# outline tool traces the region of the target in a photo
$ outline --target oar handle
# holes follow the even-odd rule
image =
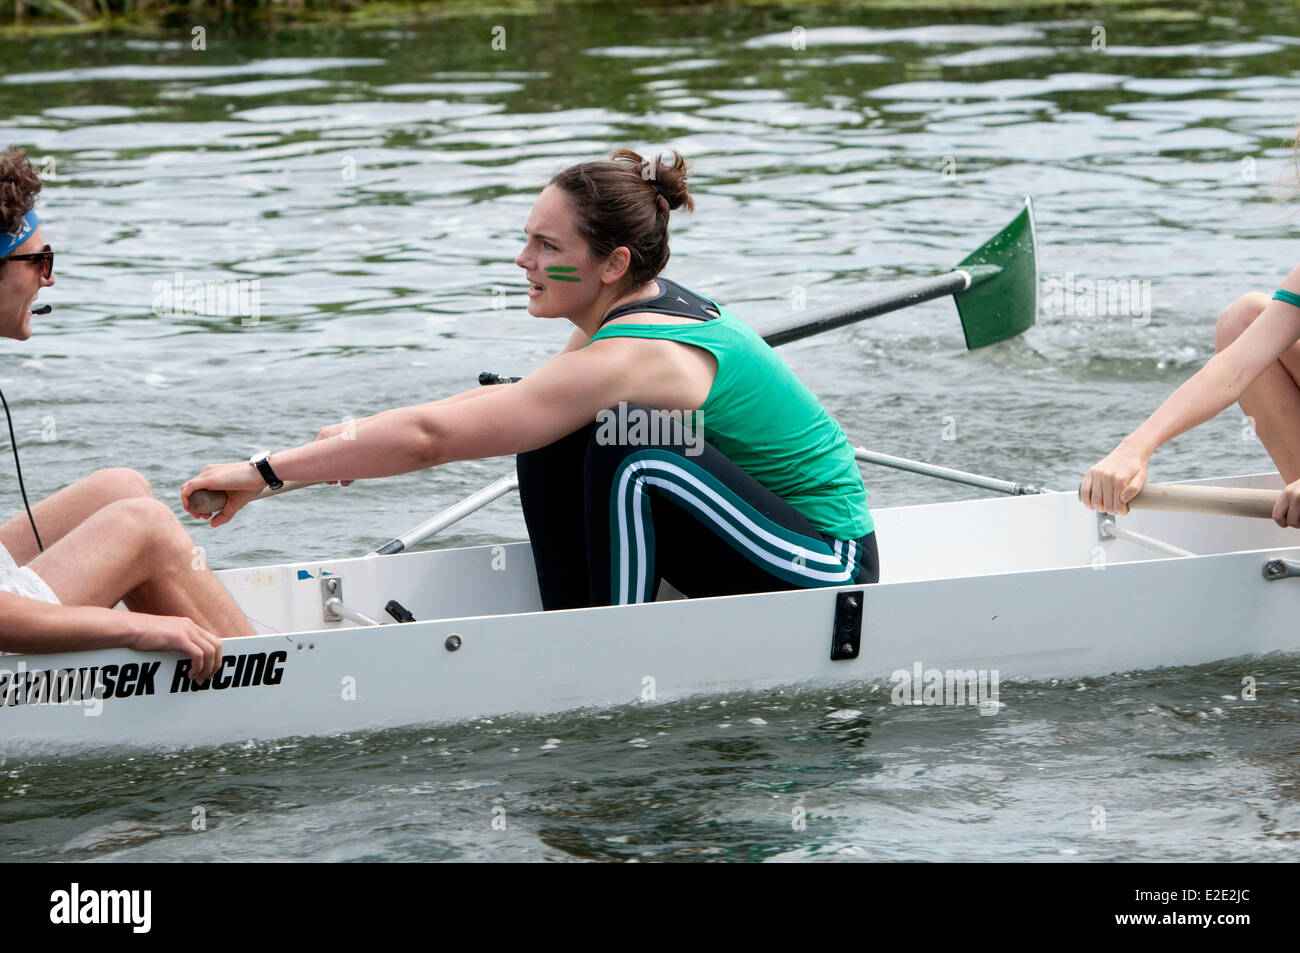
[[[228,499],[227,494],[220,490],[197,489],[191,494],[189,499],[190,507],[194,512],[211,514],[219,512],[225,505]],[[272,490],[268,487],[263,490],[255,500],[281,494],[317,484],[310,482],[287,482],[278,490]]]
[[[1131,508],[1262,518],[1270,518],[1281,491],[1204,485],[1185,485],[1152,483],[1147,485],[1127,504]]]

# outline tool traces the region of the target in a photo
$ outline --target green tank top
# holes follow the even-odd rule
[[[666,339],[697,346],[711,352],[718,362],[717,374],[705,402],[697,413],[699,431],[705,440],[804,515],[813,526],[837,540],[857,539],[873,531],[874,524],[867,505],[867,494],[853,450],[843,430],[791,369],[754,330],[724,307],[714,305],[721,318],[680,324],[608,324],[598,330],[590,341],[617,336]]]

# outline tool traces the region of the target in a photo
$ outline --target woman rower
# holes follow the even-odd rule
[[[247,636],[255,633],[222,583],[207,568],[194,568],[194,543],[167,506],[155,498],[147,480],[133,469],[102,469],[64,488],[0,526],[0,651],[33,653],[58,652],[123,646],[147,652],[177,651],[190,656],[190,678],[201,683],[217,671],[223,658],[220,636]],[[40,290],[54,286],[54,251],[45,243],[34,205],[42,183],[23,150],[13,148],[0,155],[0,336],[22,341],[31,337],[32,306]],[[111,611],[120,600],[132,611]]]
[[[1281,526],[1300,527],[1300,265],[1291,271],[1271,298],[1263,292],[1247,292],[1220,313],[1215,328],[1216,355],[1171,395],[1147,420],[1086,474],[1079,489],[1080,498],[1090,509],[1127,515],[1128,504],[1146,482],[1148,461],[1157,447],[1211,418],[1237,401],[1287,484],[1273,508],[1273,519]]]
[[[695,208],[686,186],[687,169],[679,152],[672,166],[617,149],[610,160],[581,163],[557,173],[536,200],[525,228],[526,244],[515,260],[530,282],[528,312],[538,318],[566,318],[574,327],[568,343],[555,357],[517,384],[479,387],[433,403],[395,409],[350,424],[325,427],[314,442],[247,462],[208,466],[181,488],[185,510],[221,526],[270,483],[342,481],[389,476],[458,460],[516,454],[520,489],[544,609],[557,609],[652,601],[662,578],[689,597],[876,582],[879,572],[873,525],[855,455],[842,430],[773,350],[727,309],[660,275],[669,258],[667,226],[671,208]],[[189,496],[199,488],[227,491],[227,503],[216,515],[195,513]]]

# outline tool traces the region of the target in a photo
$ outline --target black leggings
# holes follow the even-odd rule
[[[609,430],[592,423],[542,448],[517,455],[521,500],[536,567],[543,608],[548,610],[653,601],[662,577],[685,596],[696,597],[878,582],[879,566],[874,532],[855,540],[840,541],[819,531],[799,512],[725,456],[664,413],[635,405],[620,408],[633,420],[637,413],[658,415],[659,426],[622,443],[608,441]]]

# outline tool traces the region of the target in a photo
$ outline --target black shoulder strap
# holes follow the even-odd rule
[[[601,323],[602,327],[612,320],[625,314],[647,312],[692,318],[704,321],[716,319],[716,315],[707,313],[709,308],[720,314],[718,306],[711,300],[695,294],[672,280],[660,276],[656,279],[663,287],[663,292],[656,297],[628,303],[612,310]]]

